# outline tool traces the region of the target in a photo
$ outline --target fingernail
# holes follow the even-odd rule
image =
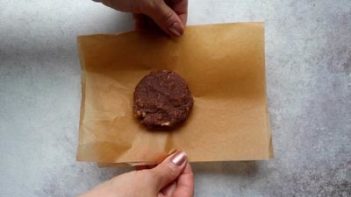
[[[176,36],[179,36],[177,37],[181,36],[182,29],[181,25],[177,22],[175,22],[169,27],[169,31]]]
[[[179,166],[181,166],[187,159],[186,153],[184,152],[179,152],[177,153],[171,157],[171,162],[176,165]]]

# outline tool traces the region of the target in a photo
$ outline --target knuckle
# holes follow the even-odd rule
[[[170,10],[166,12],[164,16],[162,16],[164,21],[166,22],[164,23],[171,25],[174,21],[174,15],[172,11]]]
[[[146,170],[142,173],[144,173],[144,177],[145,181],[150,182],[152,182],[155,178],[155,173],[154,175],[153,171],[149,170]]]
[[[146,14],[153,14],[158,11],[157,8],[158,8],[160,3],[156,0],[152,1],[146,1],[148,2],[144,4],[141,9],[143,13],[144,12]]]
[[[177,175],[178,173],[178,171],[176,167],[172,164],[168,163],[166,166],[167,171],[170,176],[172,176],[172,177]]]
[[[143,177],[142,175],[143,182],[150,184],[150,186],[154,187],[155,186],[159,184],[158,175],[152,170],[148,170],[144,172],[143,173]]]

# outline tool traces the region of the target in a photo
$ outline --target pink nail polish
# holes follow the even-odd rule
[[[171,157],[171,162],[176,165],[179,166],[181,166],[187,159],[186,153],[184,152],[179,152],[177,153]]]
[[[179,36],[177,37],[181,36],[182,28],[178,22],[173,23],[169,28],[169,31],[176,36]]]

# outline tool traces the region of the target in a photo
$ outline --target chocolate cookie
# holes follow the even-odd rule
[[[193,106],[193,98],[189,89],[184,79],[174,72],[165,70],[152,72],[144,77],[138,84],[135,89],[134,96],[134,104],[133,109],[135,115],[142,124],[149,128],[174,128],[186,120]]]

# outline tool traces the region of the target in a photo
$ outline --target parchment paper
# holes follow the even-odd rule
[[[271,135],[267,110],[265,87],[264,32],[263,23],[238,23],[196,26],[188,27],[184,35],[178,39],[171,39],[160,34],[131,32],[118,35],[100,35],[82,36],[78,38],[80,57],[82,69],[82,94],[81,115],[79,133],[79,143],[77,159],[81,161],[92,161],[102,163],[153,163],[164,157],[172,150],[179,149],[186,151],[191,162],[208,161],[253,160],[268,159],[272,157]],[[151,132],[138,124],[132,113],[132,101],[134,88],[141,78],[151,71],[151,70],[168,69],[179,73],[188,83],[194,97],[194,108],[186,124],[174,131],[160,132]]]

